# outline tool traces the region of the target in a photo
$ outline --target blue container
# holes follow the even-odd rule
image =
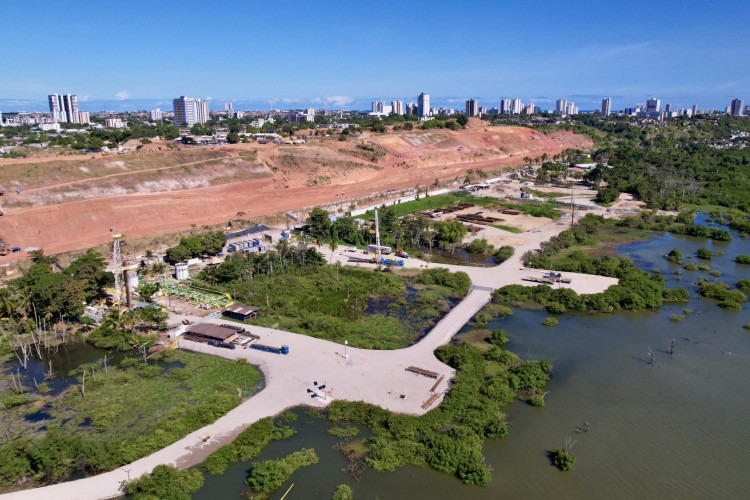
[[[281,348],[281,354],[289,354],[289,347],[287,345],[283,345]]]

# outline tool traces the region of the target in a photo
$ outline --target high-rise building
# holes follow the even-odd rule
[[[225,102],[224,105],[224,109],[227,113],[228,112],[233,110],[233,106],[232,102]]]
[[[419,109],[417,103],[411,102],[407,103],[405,108],[407,116],[408,115],[418,115]]]
[[[657,113],[661,110],[661,101],[658,99],[652,98],[647,101],[646,106],[646,113],[650,115],[650,114]]]
[[[571,101],[567,103],[567,108],[564,114],[571,115],[577,115],[578,113],[578,109],[573,101]]]
[[[191,126],[197,123],[205,123],[209,118],[209,114],[208,103],[199,99],[188,98],[182,95],[181,97],[173,100],[174,118],[175,125],[180,126],[184,124]]]
[[[465,113],[467,117],[474,117],[478,116],[478,101],[475,99],[466,100]]]
[[[68,94],[63,95],[53,94],[48,96],[50,111],[53,121],[59,122],[78,123],[78,111],[77,96]]]
[[[163,112],[159,109],[161,108],[157,108],[154,110],[149,112],[150,119],[154,121],[157,121],[162,120],[163,116]]]
[[[692,116],[697,116],[698,112],[697,104],[694,104],[692,108]]]
[[[423,92],[418,96],[418,114],[419,118],[423,118],[428,116],[431,114],[430,103],[430,95]]]
[[[734,99],[731,101],[730,112],[731,116],[743,116],[744,110],[744,100],[740,99]]]
[[[520,114],[523,108],[523,104],[519,98],[514,98],[511,102],[511,114]]]
[[[372,108],[372,113],[383,113],[384,105],[385,105],[384,101],[377,100],[373,100],[371,108]]]
[[[567,112],[568,105],[567,100],[563,99],[558,99],[556,102],[556,113],[562,115],[566,114]]]
[[[602,116],[607,117],[611,114],[611,98],[606,98],[602,100],[601,111]]]
[[[401,100],[393,100],[391,104],[392,108],[392,111],[394,115],[402,115],[404,114],[404,110],[403,103]]]
[[[511,112],[510,108],[511,104],[511,103],[510,99],[506,98],[500,100],[500,114],[510,114]]]

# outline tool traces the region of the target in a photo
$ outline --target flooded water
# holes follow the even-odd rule
[[[106,354],[109,365],[118,363],[127,356],[138,355],[135,352],[131,353],[119,351],[108,351],[84,342],[72,342],[65,345],[60,345],[57,350],[41,351],[42,359],[38,358],[35,349],[28,361],[26,370],[23,369],[15,356],[10,357],[2,366],[3,373],[17,373],[21,378],[24,386],[28,389],[34,389],[37,384],[46,383],[50,390],[48,394],[55,395],[72,385],[78,383],[75,376],[71,376],[70,372],[83,364],[93,363],[103,359]],[[52,365],[52,377],[44,378],[50,373],[50,361]]]
[[[733,285],[739,279],[750,279],[750,267],[734,264],[736,254],[750,254],[750,244],[736,236],[731,243],[714,243],[700,239],[664,235],[647,242],[624,246],[621,250],[646,269],[659,268],[670,285],[691,288],[691,303],[665,306],[659,311],[596,316],[560,315],[558,327],[546,329],[539,324],[546,313],[519,310],[511,317],[491,323],[489,328],[503,328],[511,340],[506,348],[528,359],[549,359],[554,365],[554,375],[549,384],[545,408],[534,408],[519,401],[506,409],[511,423],[506,439],[485,442],[486,461],[494,468],[492,484],[485,488],[464,485],[456,478],[425,468],[408,466],[391,473],[367,472],[359,483],[345,474],[346,460],[330,448],[339,440],[325,432],[327,423],[303,415],[295,425],[301,432],[287,441],[270,445],[258,459],[278,458],[304,447],[314,447],[322,459],[317,465],[299,470],[273,498],[280,499],[291,483],[296,484],[286,499],[329,498],[338,483],[350,484],[357,499],[642,498],[747,498],[750,487],[750,399],[747,384],[750,379],[750,334],[741,327],[750,321],[747,303],[739,313],[722,311],[715,301],[699,298],[694,286],[701,275],[713,279],[708,272],[684,272],[679,276],[670,273],[682,269],[661,257],[675,247],[698,264],[695,252],[702,247],[726,252],[707,264],[722,273],[720,280]],[[238,498],[251,464],[238,463],[222,477],[206,476],[206,484],[194,499]],[[573,453],[577,460],[571,472],[561,472],[550,465],[545,449],[562,447],[567,436],[574,438]],[[679,349],[671,357],[667,351],[667,342],[674,338]],[[648,346],[655,352],[656,364],[648,365]],[[682,322],[670,321],[671,314],[686,315]],[[586,421],[591,425],[588,432],[576,432]]]

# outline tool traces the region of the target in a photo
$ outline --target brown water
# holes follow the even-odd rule
[[[619,314],[607,316],[561,316],[559,326],[547,330],[538,324],[547,314],[517,310],[512,317],[492,323],[489,328],[504,328],[511,340],[507,348],[528,359],[550,359],[555,367],[543,410],[519,402],[506,409],[511,423],[509,435],[503,440],[485,442],[485,457],[494,470],[492,483],[486,488],[465,485],[455,478],[424,468],[408,466],[391,473],[367,472],[358,484],[344,473],[345,460],[330,448],[338,439],[325,433],[327,423],[303,415],[295,425],[301,431],[289,440],[269,446],[258,459],[277,458],[304,447],[314,447],[322,459],[317,465],[299,471],[273,498],[280,498],[292,482],[296,485],[285,499],[329,498],[338,483],[351,484],[357,499],[631,498],[636,499],[749,498],[750,489],[750,334],[741,327],[750,321],[748,304],[739,313],[726,313],[710,300],[701,299],[693,287],[698,278],[709,273],[683,273],[680,282],[669,271],[679,269],[661,257],[674,247],[680,248],[685,256],[704,246],[727,254],[716,258],[709,264],[723,273],[722,280],[733,285],[738,279],[750,279],[750,267],[733,264],[735,254],[750,254],[750,244],[736,237],[731,243],[712,244],[704,240],[666,235],[650,241],[623,247],[622,251],[646,268],[661,268],[671,286],[691,287],[691,302],[652,312]],[[222,476],[206,476],[206,486],[194,496],[198,499],[238,498],[251,463],[239,463]],[[562,446],[567,435],[577,441],[572,450],[577,460],[571,472],[561,472],[551,466],[544,450]],[[670,322],[669,314],[681,314],[684,307],[695,311],[681,323]],[[678,343],[678,352],[671,357],[666,353],[667,341],[674,337]],[[656,354],[656,365],[647,364],[649,344]],[[576,433],[586,420],[590,423],[590,432]]]

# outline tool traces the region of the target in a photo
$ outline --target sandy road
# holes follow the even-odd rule
[[[283,331],[259,327],[252,328],[264,344],[290,346],[290,354],[285,356],[248,349],[227,350],[183,340],[180,347],[230,358],[244,358],[264,371],[266,384],[264,389],[213,423],[150,455],[113,471],[82,479],[0,496],[9,499],[28,499],[51,498],[59,500],[106,499],[122,495],[119,488],[122,481],[148,473],[157,465],[168,464],[183,468],[198,465],[215,449],[232,441],[243,430],[261,418],[276,415],[292,407],[303,405],[324,407],[334,399],[369,402],[395,412],[419,415],[440,404],[455,371],[437,360],[433,352],[435,348],[448,342],[492,297],[489,290],[513,283],[534,285],[521,279],[531,271],[520,267],[521,254],[568,227],[563,223],[551,223],[537,231],[520,234],[529,241],[503,264],[490,268],[432,265],[468,273],[475,288],[455,307],[418,343],[408,348],[388,351],[378,351],[348,348],[336,343]],[[568,286],[580,293],[599,293],[618,281],[612,278],[566,273],[573,281]],[[430,408],[422,408],[436,380],[404,370],[411,364],[445,375],[435,392],[440,395]],[[311,396],[307,389],[316,391],[316,383],[326,385],[326,400]],[[408,258],[408,267],[424,267],[426,263]],[[333,258],[342,262],[348,257],[345,252],[334,252]],[[207,442],[201,438],[206,435],[213,436]]]

